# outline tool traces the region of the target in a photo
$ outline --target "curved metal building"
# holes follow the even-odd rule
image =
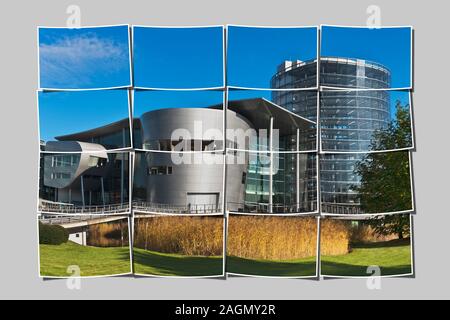
[[[249,150],[256,146],[278,150],[276,136],[285,141],[291,141],[287,147],[294,152],[312,149],[303,133],[315,130],[317,123],[297,115],[263,98],[229,101],[226,114],[227,130],[226,135],[223,131],[225,113],[222,105],[205,108],[170,108],[150,111],[133,120],[134,144],[137,150],[134,169],[133,190],[134,206],[138,212],[163,213],[221,213],[223,205],[224,177],[224,142],[230,151],[227,155],[228,164],[227,177],[227,206],[229,211],[275,213],[313,212],[317,207],[317,191],[305,183],[306,167],[316,169],[315,159],[311,160],[304,154],[282,155],[275,157],[259,154],[256,161],[250,154],[239,150]],[[48,142],[43,147],[48,152],[72,151],[72,155],[60,154],[43,159],[43,177],[42,186],[49,189],[41,198],[45,200],[70,204],[84,208],[89,205],[108,204],[108,190],[104,190],[103,184],[110,180],[121,194],[113,203],[123,204],[127,197],[125,191],[129,173],[124,169],[128,159],[118,159],[101,144],[93,143],[100,135],[103,141],[109,141],[111,147],[120,146],[125,128],[129,128],[128,118],[114,124],[56,138],[63,141]],[[107,175],[106,168],[119,170]],[[286,174],[286,167],[290,167],[293,171]],[[96,167],[104,162],[105,166],[101,168]],[[65,162],[63,166],[53,164]]]
[[[49,141],[45,146],[46,153],[41,153],[40,192],[39,210],[43,212],[66,213],[117,213],[129,210],[128,199],[128,168],[129,164],[128,153],[124,152],[118,153],[108,153],[104,146],[93,143],[77,141]]]
[[[363,153],[369,151],[371,142],[374,133],[386,127],[390,119],[390,107],[389,92],[383,91],[363,90],[367,89],[385,89],[390,87],[391,72],[385,67],[377,63],[363,60],[344,58],[325,57],[320,60],[320,85],[326,89],[320,92],[320,122],[321,150],[330,153],[321,155],[320,162],[322,212],[327,213],[352,214],[362,213],[359,204],[359,197],[355,189],[361,179],[355,172],[356,163],[361,160]],[[308,87],[312,82],[310,72],[317,67],[317,60],[304,62],[282,63],[272,80],[272,85],[274,89],[301,88]],[[274,102],[297,114],[311,119],[317,116],[316,106],[312,102],[314,93],[307,91],[275,91],[272,98]]]
[[[137,205],[137,211],[209,213],[219,212],[221,208],[223,189],[223,153],[214,150],[223,150],[223,141],[207,134],[223,127],[223,110],[221,106],[213,106],[209,108],[175,108],[152,111],[142,114],[141,121],[143,149],[157,151],[139,155],[139,177],[147,175],[147,181],[139,183],[146,191],[139,194],[140,201]],[[260,170],[261,166],[252,162],[246,153],[236,151],[228,153],[228,159],[227,182],[230,187],[227,191],[227,206],[230,211],[277,212],[313,211],[311,204],[305,197],[307,193],[303,184],[295,182],[295,177],[302,174],[294,173],[289,188],[294,191],[295,197],[284,197],[285,177],[280,174],[285,166],[280,165],[275,172]],[[270,129],[271,126],[279,130],[281,137],[288,136],[310,129],[315,123],[289,113],[282,108],[264,99],[248,99],[229,102],[227,113],[227,132],[226,145],[233,149],[244,150],[249,147],[248,130]],[[204,158],[206,154],[180,154],[175,151],[205,151],[210,163],[206,165],[202,158],[197,164],[196,157]],[[298,155],[297,159],[293,159],[293,165],[304,173],[303,155]],[[180,130],[190,136],[177,136],[174,132]]]
[[[166,212],[216,213],[221,211],[223,189],[224,157],[222,151],[216,153],[215,150],[223,150],[223,131],[224,113],[222,109],[204,108],[174,108],[151,111],[143,114],[141,120],[143,148],[147,150],[166,151],[208,151],[204,154],[155,152],[144,154],[147,169],[146,198],[146,203],[139,204],[147,211]],[[228,192],[228,199],[232,199],[235,203],[243,202],[244,196],[241,178],[246,169],[246,166],[232,166],[229,177],[238,177],[239,182],[233,189]],[[253,127],[247,120],[231,110],[228,115],[228,128],[247,130]],[[205,165],[204,158],[208,157],[208,165]],[[185,136],[177,136],[177,131]]]

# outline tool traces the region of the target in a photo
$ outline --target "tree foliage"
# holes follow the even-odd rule
[[[395,119],[390,122],[385,129],[379,130],[374,133],[371,141],[370,150],[389,150],[405,148],[410,147],[412,142],[412,134],[411,125],[410,108],[409,104],[402,106],[401,102],[397,100],[396,105],[396,114]]]
[[[391,152],[369,153],[356,165],[355,172],[361,177],[360,185],[355,188],[360,195],[361,208],[367,213],[381,213],[401,211],[412,209],[412,203],[410,171],[409,152],[405,151]],[[371,150],[387,150],[407,147],[411,145],[411,122],[409,110],[409,105],[404,106],[398,101],[396,107],[396,120],[390,122],[385,129],[377,131],[374,135],[371,144]],[[369,222],[378,234],[383,235],[395,233],[401,238],[403,237],[409,227],[409,219],[407,216],[397,215],[395,216],[388,216],[383,219],[373,219]]]
[[[381,217],[376,217],[369,220],[368,223],[373,229],[375,233],[381,236],[387,236],[392,234],[396,234],[400,240],[410,236],[410,218],[408,214],[402,214],[400,215],[388,215]]]

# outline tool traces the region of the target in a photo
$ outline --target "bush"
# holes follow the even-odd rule
[[[46,225],[39,222],[39,243],[41,244],[54,245],[59,245],[67,242],[69,238],[69,234],[67,230],[61,226],[55,225]]]

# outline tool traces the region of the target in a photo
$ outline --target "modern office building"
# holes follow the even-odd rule
[[[81,141],[86,134],[83,132],[78,135],[74,135],[75,141],[68,140],[64,137],[59,137],[60,141],[49,141],[40,148],[46,153],[41,153],[40,170],[39,211],[45,213],[72,213],[76,214],[101,213],[122,213],[130,210],[129,201],[129,152],[108,152],[103,145]],[[100,127],[99,133],[103,135],[104,133]]]
[[[304,89],[273,91],[272,102],[262,98],[229,101],[226,116],[227,131],[224,135],[224,113],[222,105],[205,108],[173,108],[151,111],[132,121],[133,147],[137,149],[133,181],[133,200],[137,210],[145,212],[189,213],[220,213],[222,209],[224,172],[227,173],[227,207],[230,211],[256,213],[294,213],[315,212],[317,208],[317,122],[320,103],[321,150],[330,152],[320,157],[320,180],[322,211],[328,213],[360,213],[359,196],[355,189],[361,181],[354,169],[364,152],[368,151],[373,134],[389,123],[389,94],[385,91],[368,91],[363,89],[377,89],[390,87],[390,71],[377,63],[353,59],[323,58],[320,64],[320,85],[328,89],[320,93],[319,102],[317,87],[317,61],[287,61],[280,65],[271,82],[274,89]],[[89,212],[91,207],[124,206],[129,202],[129,154],[125,152],[108,152],[108,150],[131,147],[130,120],[126,119],[108,125],[86,131],[59,137],[55,141],[41,144],[41,149],[48,151],[41,157],[40,206],[50,211],[66,210]],[[195,161],[197,155],[182,151],[206,151],[209,163]],[[230,165],[224,170],[224,147],[229,149],[227,156]],[[189,136],[174,136],[175,129],[183,129]],[[271,154],[262,152],[254,153],[241,150],[281,151]]]
[[[390,87],[390,71],[380,64],[364,60],[341,58],[325,57],[320,60],[320,85],[324,88],[329,88],[320,92],[320,120],[321,150],[331,152],[320,157],[320,180],[322,211],[326,213],[340,213],[344,214],[362,213],[359,204],[359,197],[354,188],[360,183],[360,179],[355,172],[355,165],[361,160],[363,153],[370,150],[370,144],[374,133],[388,125],[390,117],[390,103],[388,91],[364,91],[364,89],[385,89]],[[303,88],[313,87],[314,82],[317,72],[317,60],[312,61],[286,61],[278,67],[278,71],[272,79],[272,87],[276,89]],[[311,119],[316,119],[315,91],[273,91],[273,102],[301,116]],[[343,89],[358,89],[355,91],[348,91]]]
[[[288,150],[300,151],[310,148],[308,140],[304,138],[305,134],[315,130],[315,122],[294,114],[267,100],[260,98],[233,101],[229,102],[226,114],[227,128],[226,140],[223,136],[224,114],[223,105],[206,108],[173,108],[150,111],[133,121],[133,139],[135,148],[154,152],[136,152],[133,198],[136,209],[143,212],[192,213],[218,213],[222,211],[224,183],[224,139],[227,147],[233,149],[227,156],[230,165],[227,170],[227,179],[230,184],[227,193],[227,204],[230,211],[276,213],[310,212],[317,209],[317,192],[307,188],[304,177],[310,165],[315,170],[315,158],[304,154],[292,156],[278,156],[271,159],[266,153],[256,154],[239,151],[263,144],[270,149],[280,148],[267,137],[274,139],[275,128],[281,140],[294,139]],[[56,206],[66,203],[80,207],[107,204],[111,203],[109,194],[104,188],[106,182],[119,179],[119,186],[125,186],[128,176],[128,170],[110,171],[109,167],[122,169],[128,159],[109,158],[116,153],[108,152],[102,143],[108,143],[108,148],[115,149],[123,145],[129,131],[129,121],[126,119],[110,125],[60,137],[55,142],[47,142],[44,147],[45,151],[54,153],[44,155],[43,172],[42,190],[53,189],[52,195],[42,193],[47,207]],[[119,203],[128,198],[125,188],[117,188],[121,194]],[[199,154],[181,153],[185,151],[204,151],[199,162],[195,162]],[[172,136],[180,128],[190,136]],[[285,175],[286,165],[296,168],[289,175]],[[266,167],[263,171],[255,163],[266,162]],[[173,158],[181,155],[182,162],[176,162]],[[218,136],[207,136],[214,129]],[[57,152],[76,152],[69,156]],[[262,130],[267,136],[258,135]],[[208,156],[208,162],[203,161]]]

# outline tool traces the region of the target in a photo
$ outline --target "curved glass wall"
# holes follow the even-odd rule
[[[327,58],[321,58],[320,65],[320,84],[323,86],[338,88],[367,89],[385,89],[390,87],[391,75],[389,70],[380,64],[364,60],[341,58],[325,57]]]
[[[384,89],[390,86],[391,76],[390,71],[378,63],[355,59],[327,57],[320,60],[320,85],[326,87],[344,89],[358,89],[358,91],[323,91],[320,95],[320,115],[322,150],[332,152],[365,152],[369,150],[371,140],[375,132],[387,127],[390,119],[390,102],[389,91],[365,91],[359,89]],[[320,157],[320,180],[322,208],[322,213],[353,214],[361,213],[359,194],[355,191],[361,179],[354,172],[357,162],[362,159],[363,154],[327,154]],[[299,115],[315,121],[317,109],[317,105],[313,103],[314,92],[302,91],[297,92],[275,91],[272,96],[273,102]],[[308,76],[309,72],[316,67],[316,61],[310,61],[301,64],[284,72],[280,71],[272,78],[272,85],[274,89],[298,88],[307,87],[310,80]],[[311,185],[314,180],[312,174],[308,179]],[[294,78],[293,73],[303,76]],[[304,81],[304,85],[298,82]]]
[[[356,214],[361,213],[359,193],[356,190],[360,183],[360,177],[354,172],[358,162],[362,160],[365,154],[323,154],[320,159],[320,176],[321,196],[322,212],[336,214]]]
[[[366,152],[370,150],[370,144],[374,137],[374,133],[387,128],[390,120],[390,104],[388,91],[325,91],[321,93],[320,102],[320,115],[321,131],[322,151]]]
[[[279,65],[277,73],[272,77],[271,82],[271,87],[279,89],[304,88],[312,88],[317,87],[317,64],[316,60],[310,61],[285,61],[283,64]]]

